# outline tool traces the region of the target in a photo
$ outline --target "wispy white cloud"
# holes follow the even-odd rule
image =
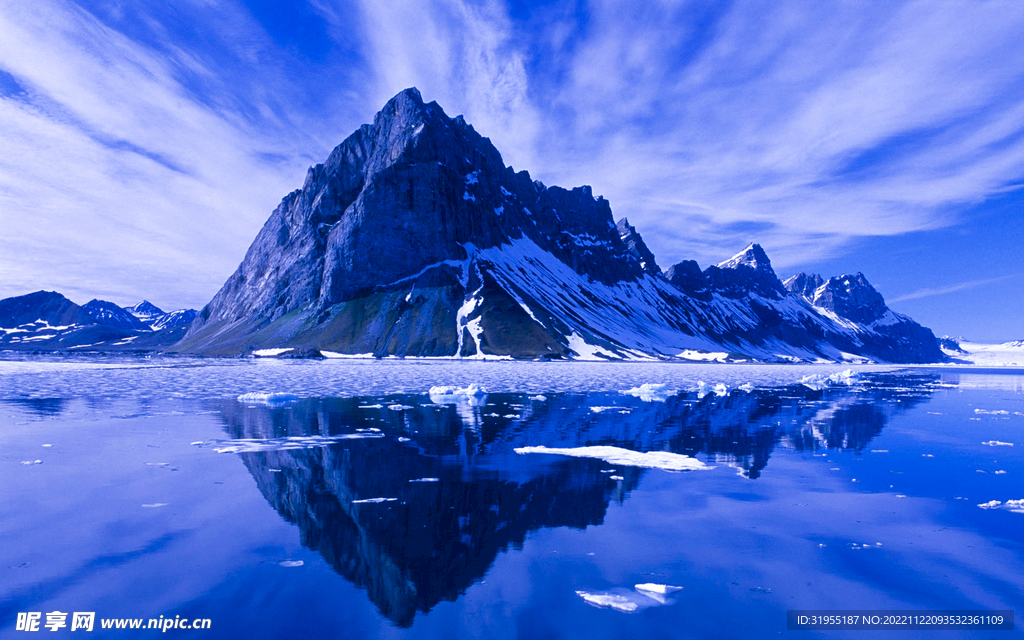
[[[1020,273],[1014,273],[997,277],[963,282],[948,286],[935,288],[923,288],[910,293],[899,296],[889,301],[891,303],[897,303],[912,300],[948,294],[978,287],[1020,277],[1024,274]]]
[[[162,52],[132,39],[72,4],[45,0],[30,5],[6,4],[0,12],[0,66],[24,91],[0,98],[0,137],[5,143],[0,160],[0,205],[5,239],[0,256],[0,296],[21,294],[40,287],[60,290],[80,302],[97,295],[126,304],[144,295],[168,306],[205,304],[237,265],[254,234],[281,197],[301,181],[311,151],[325,153],[323,143],[303,128],[309,123],[299,111],[280,118],[282,100],[271,86],[250,86],[243,96],[223,76],[225,69],[207,65],[200,56],[169,40]],[[199,15],[228,22],[245,34],[236,72],[246,73],[268,47],[265,36],[243,11],[229,15]],[[289,87],[267,62],[261,80],[287,95]],[[205,85],[200,96],[186,85],[188,76]]]
[[[716,16],[703,42],[686,4],[667,2],[632,4],[595,1],[558,103],[575,117],[555,122],[562,136],[548,136],[547,172],[570,183],[589,182],[612,199],[613,208],[650,233],[652,248],[667,261],[690,256],[710,262],[731,251],[737,234],[728,227],[739,222],[767,223],[759,235],[780,263],[803,262],[856,236],[897,234],[940,227],[957,220],[951,206],[978,201],[1021,177],[1024,155],[1022,128],[1024,51],[1013,45],[1024,24],[1024,5],[1004,2],[981,4],[910,2],[881,5],[736,2],[726,15]],[[705,233],[681,244],[668,244],[661,238],[686,236],[693,219],[688,209],[664,206],[674,199],[696,204],[704,220],[722,233]]]

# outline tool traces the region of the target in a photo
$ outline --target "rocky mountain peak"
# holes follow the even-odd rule
[[[861,323],[871,323],[881,318],[888,310],[882,296],[867,280],[861,272],[854,275],[844,275],[833,277],[815,290],[812,304],[829,310],[844,318]]]
[[[825,283],[824,279],[818,274],[808,274],[801,272],[784,281],[783,286],[791,293],[807,300],[813,302],[815,291]]]
[[[661,269],[657,265],[654,255],[644,242],[641,236],[632,225],[629,224],[628,219],[624,217],[616,224],[616,230],[620,238],[625,245],[630,254],[636,257],[644,271],[652,275],[657,275],[661,273]]]
[[[696,261],[692,260],[685,260],[670,267],[664,274],[667,280],[674,286],[690,297],[709,302],[713,297],[708,282]]]
[[[729,259],[716,265],[720,269],[734,269],[741,266],[746,266],[757,270],[768,271],[772,270],[771,263],[767,255],[761,246],[755,243],[750,243],[746,248]]]
[[[740,298],[752,293],[771,299],[778,300],[787,294],[786,290],[776,275],[766,253],[759,244],[751,243],[746,248],[729,259],[705,270],[704,275],[712,290],[730,298]]]

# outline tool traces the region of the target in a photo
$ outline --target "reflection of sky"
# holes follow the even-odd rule
[[[932,388],[923,399],[896,384],[869,419],[884,419],[880,432],[856,423],[865,414],[849,411],[850,402],[872,397],[870,388],[807,395],[802,413],[771,413],[774,397],[761,393],[759,406],[746,394],[679,403],[646,403],[623,396],[556,396],[520,412],[529,422],[520,430],[511,418],[500,427],[473,412],[472,439],[466,412],[450,407],[423,407],[438,427],[418,436],[405,431],[419,423],[413,411],[363,410],[388,436],[299,452],[252,454],[245,460],[188,443],[225,438],[225,422],[296,436],[302,425],[326,433],[364,426],[349,419],[345,407],[377,403],[381,397],[301,402],[287,409],[247,408],[235,403],[117,400],[0,403],[0,442],[5,499],[0,504],[3,617],[27,610],[95,610],[101,615],[201,615],[233,633],[257,637],[344,628],[353,637],[535,637],[545,635],[604,638],[666,635],[684,627],[698,637],[760,637],[784,628],[787,608],[1013,608],[1024,593],[1024,557],[1018,513],[977,508],[981,502],[1024,498],[1024,420],[1019,377],[960,375],[960,387]],[[463,577],[455,601],[441,600],[403,631],[382,619],[368,592],[355,587],[300,541],[332,532],[300,529],[267,504],[270,497],[317,513],[336,485],[365,498],[404,489],[406,474],[440,476],[443,482],[411,485],[438,500],[417,505],[426,514],[472,495],[475,486],[536,486],[535,493],[515,495],[531,518],[524,537]],[[757,479],[742,478],[726,464],[711,472],[677,474],[616,468],[627,480],[618,484],[596,469],[611,466],[590,460],[505,455],[516,440],[632,438],[646,446],[682,447],[704,418],[731,438],[801,417],[833,443],[845,433],[866,433],[870,440],[856,450],[775,447]],[[673,604],[629,615],[588,607],[574,592],[628,589],[641,581],[683,585]],[[606,507],[583,528],[564,527],[565,515],[536,511],[537,499],[561,488],[599,496]],[[374,538],[344,551],[375,566],[368,550],[390,554],[396,568],[410,540]],[[592,413],[586,405],[620,402],[632,404],[631,414]],[[400,505],[360,505],[356,513],[371,514],[402,514]],[[291,461],[322,479],[303,485]],[[516,397],[491,394],[503,414]],[[777,441],[788,443],[800,425],[786,425]],[[707,439],[725,456],[732,439]],[[380,536],[366,519],[356,522],[365,535]],[[498,534],[485,529],[474,532],[478,542]],[[280,567],[283,560],[304,560],[302,568]],[[403,456],[379,456],[392,450],[377,445],[403,448]],[[994,440],[1016,443],[1012,448],[983,445]],[[516,514],[502,512],[499,520],[514,523]],[[42,465],[22,466],[19,461],[39,458]],[[413,436],[411,443],[397,443],[399,433]],[[351,461],[361,451],[376,457]],[[488,506],[496,495],[479,495]],[[974,412],[1008,410],[1008,415]]]

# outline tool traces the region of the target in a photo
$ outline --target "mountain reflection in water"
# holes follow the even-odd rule
[[[495,393],[479,401],[432,402],[427,395],[304,400],[282,407],[252,407],[229,400],[216,404],[227,431],[236,440],[355,434],[382,436],[332,441],[324,446],[292,450],[253,451],[239,454],[267,501],[289,522],[299,527],[302,544],[319,552],[343,578],[362,588],[385,616],[400,626],[411,626],[417,611],[426,612],[442,601],[455,601],[469,586],[483,577],[501,551],[521,546],[528,532],[547,527],[584,527],[602,524],[610,501],[624,501],[648,470],[609,465],[600,460],[543,455],[517,455],[513,449],[526,446],[571,447],[610,445],[637,451],[665,451],[699,457],[707,463],[732,466],[749,479],[759,478],[776,446],[797,450],[840,449],[863,450],[893,414],[907,409],[931,396],[938,376],[905,374],[871,376],[863,385],[816,390],[800,385],[700,397],[685,392],[658,403],[618,394],[551,394],[539,397]],[[374,498],[396,498],[385,502],[355,502]]]

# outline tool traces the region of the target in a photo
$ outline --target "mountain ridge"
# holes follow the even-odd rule
[[[380,356],[562,358],[677,358],[693,352],[726,352],[730,359],[920,362],[944,360],[931,331],[888,309],[872,316],[881,297],[862,276],[845,276],[819,299],[793,294],[776,276],[766,253],[757,243],[701,273],[696,263],[683,261],[662,273],[639,233],[624,219],[615,224],[609,203],[586,186],[566,189],[533,181],[528,173],[505,166],[497,149],[460,116],[450,119],[436,102],[425,103],[415,88],[396,94],[373,119],[339,144],[323,163],[310,168],[302,188],[287,194],[260,231],[236,271],[200,313],[174,352],[240,356],[264,348],[310,349]]]

